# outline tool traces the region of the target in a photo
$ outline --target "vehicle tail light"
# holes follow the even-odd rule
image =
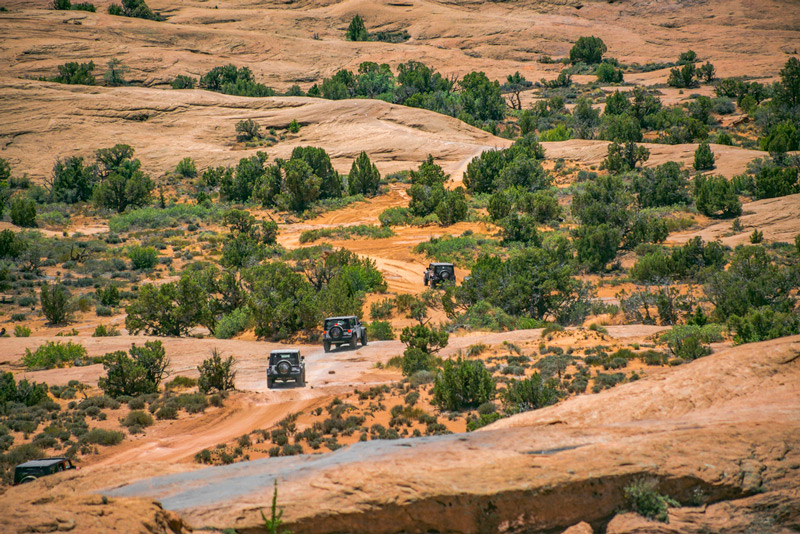
[[[351,329],[349,329],[348,328],[347,333],[351,333]]]
[[[323,333],[323,335],[327,335],[328,331],[327,333],[327,330],[324,330]]]

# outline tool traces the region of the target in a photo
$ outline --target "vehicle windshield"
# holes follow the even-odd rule
[[[350,328],[350,319],[326,319],[324,326],[325,330],[329,330],[335,326],[338,326],[346,330]]]
[[[270,361],[273,365],[278,363],[281,361],[287,361],[294,364],[298,362],[298,353],[280,353],[276,354],[270,354]]]

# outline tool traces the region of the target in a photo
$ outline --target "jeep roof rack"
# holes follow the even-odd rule
[[[272,350],[270,354],[274,354],[293,353],[297,353],[301,352],[297,349],[275,349],[277,350]]]

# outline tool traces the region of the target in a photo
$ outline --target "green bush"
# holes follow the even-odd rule
[[[62,367],[77,361],[83,361],[87,356],[86,348],[81,345],[70,341],[65,343],[48,341],[41,345],[34,351],[27,349],[25,354],[22,359],[23,364],[29,369],[49,369],[57,367]]]
[[[345,36],[348,41],[369,41],[369,35],[361,15],[356,14],[351,20]]]
[[[391,318],[395,305],[394,299],[390,298],[385,298],[381,300],[374,302],[370,305],[370,316],[372,320],[379,320]]]
[[[388,226],[380,226],[366,225],[338,226],[334,228],[326,228],[306,230],[302,232],[299,239],[300,243],[304,243],[313,242],[323,238],[340,239],[350,239],[355,236],[372,239],[380,239],[392,237],[396,235],[394,231]]]
[[[366,152],[362,151],[356,160],[352,164],[348,178],[348,186],[350,195],[361,194],[365,196],[372,196],[378,193],[381,177],[377,168],[370,160]]]
[[[616,68],[609,63],[601,63],[597,68],[595,73],[599,81],[605,83],[619,83],[623,82],[623,73],[621,69]]]
[[[178,75],[170,84],[173,89],[194,89],[196,82],[194,78],[184,75]]]
[[[111,446],[116,445],[122,442],[124,438],[124,434],[122,432],[98,428],[94,428],[81,436],[81,442],[84,443],[106,446]]]
[[[149,414],[143,411],[139,410],[130,411],[122,422],[122,426],[129,427],[135,426],[144,427],[151,426],[154,422],[153,417]]]
[[[248,327],[251,318],[248,308],[237,308],[225,316],[218,321],[214,331],[214,336],[218,339],[230,339],[242,332]]]
[[[125,396],[156,393],[159,385],[163,379],[169,366],[170,362],[160,341],[148,341],[142,346],[132,345],[128,355],[123,351],[105,354],[103,365],[106,371],[106,376],[99,379],[98,386],[108,395],[114,398]]]
[[[367,331],[368,339],[373,340],[391,340],[395,339],[394,333],[391,325],[392,324],[386,321],[373,321],[367,325]]]
[[[158,253],[156,249],[152,247],[133,246],[128,251],[128,255],[131,260],[133,269],[140,270],[151,270],[158,264]]]
[[[724,176],[714,176],[706,177],[702,175],[697,175],[694,180],[694,196],[697,209],[700,213],[710,217],[717,217],[730,218],[740,216],[742,209],[735,187]]]
[[[37,216],[36,203],[31,199],[20,195],[16,195],[11,199],[10,215],[12,223],[18,226],[26,228],[33,228],[37,226],[36,220]]]
[[[62,284],[58,282],[52,284],[46,284],[41,287],[40,300],[43,313],[50,324],[58,325],[67,323],[71,316],[72,308],[70,301],[71,296],[69,290]]]
[[[186,224],[218,218],[220,214],[220,210],[216,204],[205,206],[190,204],[179,204],[166,208],[146,207],[113,216],[109,221],[109,227],[112,232],[119,233],[141,229],[163,229],[175,227],[182,223]]]
[[[709,144],[706,142],[702,142],[695,151],[693,166],[695,170],[700,171],[713,169],[715,166],[715,156],[711,150]]]
[[[598,37],[593,36],[589,37],[584,36],[579,38],[575,44],[571,49],[569,55],[569,60],[572,64],[583,63],[592,64],[599,63],[602,59],[603,55],[607,52],[607,47],[603,41]]]
[[[186,157],[179,162],[176,167],[175,173],[185,178],[195,178],[197,175],[197,169],[194,161],[191,157]]]
[[[138,18],[159,21],[164,20],[160,14],[151,10],[144,0],[122,0],[122,5],[112,3],[108,8],[108,13],[112,15]]]
[[[107,327],[101,324],[97,326],[91,337],[107,337],[120,336],[121,334],[119,330],[114,326]]]
[[[676,357],[686,361],[691,361],[712,353],[709,343],[721,341],[724,328],[722,326],[714,324],[710,324],[701,327],[695,325],[675,326],[661,336],[661,340],[666,342],[672,354]]]
[[[96,80],[92,73],[95,67],[94,63],[91,61],[87,63],[68,62],[62,65],[58,66],[58,74],[49,80],[58,83],[67,84],[96,85]]]
[[[470,408],[476,408],[492,399],[495,394],[496,384],[491,374],[480,360],[449,360],[445,361],[442,369],[436,378],[434,383],[432,403],[440,408],[452,411],[458,411]]]
[[[217,349],[213,349],[211,358],[204,360],[201,365],[197,368],[200,374],[198,381],[198,386],[201,392],[207,393],[214,389],[221,392],[234,389],[234,381],[236,373],[234,368],[235,364],[234,358],[230,355],[227,359],[223,359]]]
[[[624,492],[625,498],[630,509],[634,512],[646,518],[668,523],[669,522],[668,507],[678,507],[679,503],[667,496],[660,494],[657,489],[657,485],[655,481],[638,480],[629,485],[624,488]]]
[[[22,325],[16,325],[14,329],[14,336],[17,337],[30,337],[31,333],[31,329],[29,327]]]
[[[776,311],[769,307],[763,307],[749,310],[747,314],[741,317],[734,315],[729,320],[729,324],[732,331],[736,332],[734,339],[735,344],[752,343],[791,335],[800,334],[800,315],[795,312],[784,312]]]
[[[518,413],[537,409],[554,404],[558,400],[559,396],[554,380],[544,380],[539,373],[534,373],[531,377],[521,380],[512,380],[501,394],[504,410],[510,414]]]
[[[165,384],[165,389],[170,389],[189,388],[197,386],[198,382],[196,379],[189,377],[181,376],[177,376],[172,380]]]

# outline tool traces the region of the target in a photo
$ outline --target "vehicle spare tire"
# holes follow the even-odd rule
[[[285,362],[280,362],[277,367],[279,373],[284,374],[288,374],[290,370],[291,367],[289,363],[284,361]]]
[[[450,273],[447,271],[442,271],[440,275],[441,278],[445,280],[449,279],[450,277]]]
[[[343,333],[343,329],[339,326],[335,326],[330,329],[330,337],[334,339],[339,339],[341,338]]]

